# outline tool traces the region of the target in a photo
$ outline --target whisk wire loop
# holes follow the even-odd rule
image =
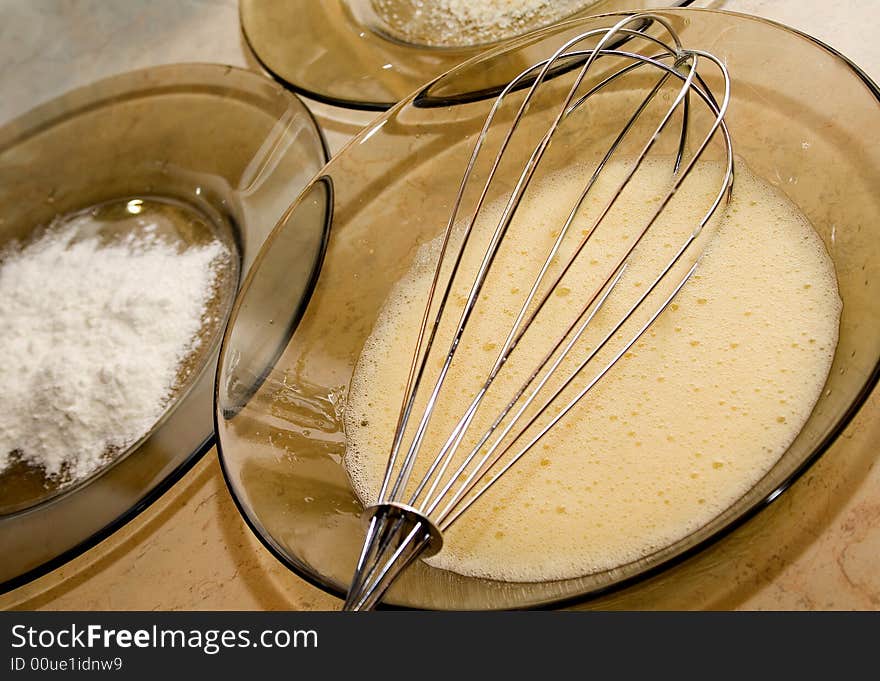
[[[388,497],[386,495],[404,433],[411,414],[442,314],[478,213],[482,207],[492,181],[515,131],[540,85],[545,79],[552,65],[574,45],[596,36],[603,36],[595,49],[590,51],[560,111],[547,134],[531,157],[493,237],[497,249],[497,235],[506,231],[518,205],[527,182],[541,158],[566,109],[590,67],[606,45],[619,35],[646,37],[644,33],[624,28],[628,24],[656,20],[667,28],[674,40],[676,53],[681,51],[680,41],[666,20],[652,13],[623,18],[611,30],[599,29],[587,32],[568,41],[549,58],[525,70],[505,87],[494,103],[479,135],[466,169],[444,234],[437,266],[429,292],[404,393],[404,399],[399,416],[391,451],[379,495],[380,500],[395,499],[408,478],[448,367],[442,370],[429,399],[418,429],[402,466],[402,470]],[[509,133],[504,137],[483,189],[469,220],[431,331],[423,350],[426,329],[443,261],[465,192],[485,140],[506,96],[536,69],[538,74],[514,117]],[[447,364],[451,362],[488,268],[481,266],[459,323],[459,327],[447,357]],[[495,252],[491,247],[485,256],[490,266]],[[648,39],[670,50],[669,46],[650,35]]]

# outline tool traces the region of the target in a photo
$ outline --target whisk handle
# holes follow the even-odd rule
[[[390,586],[410,563],[421,555],[432,555],[441,549],[443,541],[442,534],[436,526],[416,509],[404,504],[393,502],[387,502],[368,507],[365,511],[368,531],[358,564],[343,607],[342,611],[364,611],[374,609]]]

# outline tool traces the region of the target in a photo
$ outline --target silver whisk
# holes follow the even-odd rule
[[[447,224],[425,305],[385,474],[376,503],[367,509],[368,530],[344,607],[345,611],[373,609],[398,575],[419,555],[431,556],[442,548],[443,533],[580,402],[660,316],[695,271],[700,257],[694,244],[706,224],[729,195],[733,182],[733,151],[724,119],[729,100],[730,79],[722,61],[705,51],[684,48],[667,19],[650,13],[635,13],[609,27],[589,31],[569,40],[549,58],[530,66],[509,83],[498,96],[475,143]],[[624,117],[611,145],[600,159],[541,264],[489,372],[438,450],[424,455],[422,446],[462,337],[482,296],[484,285],[522,199],[562,122],[592,102],[606,87],[648,74],[659,76],[628,117]],[[675,120],[679,126],[670,187],[656,209],[593,292],[583,292],[584,303],[579,312],[548,347],[532,371],[462,457],[458,452],[489,390],[521,340],[576,261],[584,257],[592,238],[662,134]],[[693,228],[627,311],[600,332],[600,340],[582,356],[572,357],[572,351],[616,288],[632,255],[716,136],[721,143],[723,180]],[[452,312],[447,304],[465,252],[472,244],[472,231],[518,128],[528,115],[540,90],[560,74],[574,74],[573,84],[552,114],[552,120],[522,168],[482,256],[448,345],[438,345],[442,318]],[[644,121],[663,92],[670,105],[661,105],[628,173],[573,251],[560,261],[560,248],[607,163]],[[478,161],[484,156],[491,130],[508,124],[472,212],[463,223],[459,217],[466,194],[472,191]],[[509,124],[499,122],[502,105],[518,92],[523,98]],[[714,94],[698,68],[704,61],[720,74],[721,87]],[[605,347],[612,349],[611,359],[595,369],[583,386],[576,383]],[[437,375],[428,377],[428,357],[436,347],[446,348]],[[418,456],[427,456],[427,470],[420,479],[411,479]],[[698,109],[708,122],[694,142],[693,120]],[[647,319],[638,318],[635,332],[626,326],[639,308],[649,305]],[[414,414],[418,394],[427,390],[421,415]],[[464,226],[458,247],[453,247],[453,234]],[[659,288],[674,270],[673,285]],[[412,421],[414,430],[406,447],[404,441]],[[561,371],[564,362],[574,362],[575,369]],[[560,397],[575,386],[574,396]],[[608,62],[611,67],[593,75]],[[648,32],[659,28],[659,37]]]

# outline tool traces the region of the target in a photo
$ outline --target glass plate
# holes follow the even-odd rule
[[[286,86],[316,100],[338,106],[383,111],[411,93],[420,86],[487,48],[492,43],[461,47],[433,47],[408,43],[393,37],[373,10],[371,0],[240,0],[240,16],[243,33],[255,56],[270,74]],[[694,0],[642,0],[635,3],[624,0],[595,0],[568,18],[633,9],[686,6]],[[405,7],[412,4],[412,0],[386,0],[386,4]]]
[[[156,198],[185,204],[206,218],[204,227],[226,243],[235,261],[211,306],[215,321],[203,335],[200,349],[191,356],[169,406],[150,432],[128,449],[118,453],[91,475],[66,486],[48,485],[42,475],[21,465],[9,467],[0,478],[0,590],[8,590],[52,568],[85,549],[135,515],[172,484],[213,444],[212,389],[221,333],[240,282],[270,230],[299,191],[328,159],[323,139],[310,113],[296,97],[269,79],[241,69],[212,64],[181,64],[141,70],[115,76],[70,92],[27,113],[0,128],[0,248],[12,240],[26,241],[33,231],[58,216],[129,197]]]
[[[494,100],[479,95],[496,90],[537,58],[546,58],[568,39],[591,28],[610,25],[614,17],[581,20],[532,33],[466,62],[380,116],[324,168],[279,223],[243,286],[224,336],[218,370],[216,416],[220,461],[229,486],[245,518],[267,547],[294,571],[335,595],[346,592],[363,543],[362,503],[354,492],[343,462],[348,442],[343,425],[344,406],[357,360],[393,284],[408,271],[420,245],[434,239],[446,225],[472,146]],[[756,17],[706,10],[657,10],[672,23],[686,46],[708,50],[723,59],[732,74],[732,99],[727,119],[736,153],[753,171],[782,190],[813,223],[835,265],[843,307],[835,356],[821,396],[799,434],[772,468],[745,494],[693,532],[631,563],[565,580],[515,583],[468,577],[415,561],[388,592],[385,605],[456,610],[542,607],[582,601],[657,574],[718,540],[770,503],[828,449],[864,401],[880,377],[880,297],[877,290],[880,267],[880,146],[864,143],[880,134],[880,92],[867,76],[839,53],[802,33]],[[301,233],[327,234],[320,271],[313,283],[299,267],[291,271],[290,259],[300,253]],[[300,299],[304,290],[311,292],[307,309],[284,305],[284,296]],[[562,76],[557,87],[571,86]]]

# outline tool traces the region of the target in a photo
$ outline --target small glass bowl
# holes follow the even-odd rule
[[[589,29],[612,25],[619,16],[579,19],[530,34],[489,51],[444,75],[376,120],[312,182],[270,236],[239,297],[223,340],[216,395],[216,423],[221,462],[230,488],[245,517],[260,538],[289,567],[333,594],[345,593],[363,542],[362,504],[354,494],[342,462],[347,449],[342,414],[353,369],[391,287],[407,271],[419,246],[435,237],[445,227],[471,147],[499,88],[528,65],[553,53],[563,42]],[[880,197],[880,148],[872,142],[880,135],[880,90],[855,64],[810,36],[757,17],[707,10],[673,9],[654,12],[671,22],[686,46],[706,50],[723,59],[732,75],[732,100],[727,119],[735,151],[755,173],[779,187],[809,218],[824,242],[836,269],[843,306],[837,350],[822,394],[798,436],[772,469],[745,495],[697,531],[638,560],[613,569],[559,581],[514,583],[471,578],[414,562],[386,594],[385,605],[421,608],[466,610],[544,607],[583,601],[655,574],[714,542],[774,500],[830,446],[863,403],[880,376]],[[289,270],[288,263],[306,231],[327,236],[321,271]],[[293,309],[282,301],[303,299],[304,291],[311,302]]]
[[[448,47],[428,46],[402,40],[375,9],[372,0],[243,0],[239,3],[242,32],[256,58],[270,74],[286,86],[310,98],[336,106],[379,111],[387,109],[426,83],[486,49],[489,44]],[[569,16],[575,17],[642,8],[686,6],[694,0],[642,0],[636,3],[628,0],[584,0],[582,9]],[[384,0],[385,14],[411,15],[420,3],[409,0]]]
[[[272,81],[252,72],[216,64],[178,64],[129,72],[71,91],[0,127],[0,248],[14,240],[22,243],[57,216],[136,197],[181,203],[200,214],[216,237],[224,241],[234,259],[210,308],[215,320],[194,355],[187,359],[186,372],[160,420],[141,440],[111,458],[90,476],[57,486],[19,465],[0,475],[0,589],[8,590],[45,572],[87,548],[148,505],[184,473],[213,443],[212,390],[221,333],[242,277],[248,271],[262,243],[288,204],[328,159],[323,138],[309,111],[297,98]]]

